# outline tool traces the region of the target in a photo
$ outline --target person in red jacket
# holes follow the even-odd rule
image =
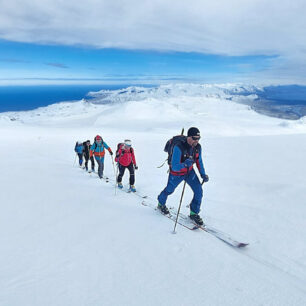
[[[118,163],[119,174],[117,178],[118,187],[121,189],[123,188],[122,182],[122,178],[124,174],[126,168],[130,171],[130,176],[129,180],[130,186],[129,190],[133,192],[137,192],[134,185],[135,181],[135,174],[134,169],[138,169],[136,162],[134,151],[134,150],[131,145],[131,141],[127,139],[122,143],[118,144],[117,149],[115,161]]]

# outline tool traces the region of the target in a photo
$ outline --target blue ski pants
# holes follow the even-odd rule
[[[79,166],[82,166],[83,160],[83,154],[81,153],[77,153],[79,160]]]
[[[172,194],[178,185],[184,180],[186,180],[186,182],[191,188],[194,194],[193,198],[191,202],[190,207],[191,211],[197,214],[200,212],[200,208],[203,195],[202,185],[201,184],[193,168],[187,175],[179,176],[172,175],[171,173],[169,174],[167,186],[165,188],[160,194],[158,197],[158,200],[161,205],[165,205],[167,200],[167,197]]]
[[[104,169],[104,157],[95,157],[96,161],[98,165],[98,175],[101,179],[102,178]]]

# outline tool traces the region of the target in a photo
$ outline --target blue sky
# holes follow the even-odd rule
[[[23,43],[0,40],[0,71],[3,79],[71,79],[95,80],[129,79],[148,80],[153,79],[160,80],[174,79],[199,81],[227,77],[237,77],[268,68],[270,63],[274,56],[229,56],[213,55],[191,52],[176,52],[172,51],[164,52],[140,50],[112,49],[114,48],[103,49],[75,46],[47,45],[41,45],[30,43]]]
[[[62,79],[103,79],[104,81],[124,78],[148,80],[168,79],[193,80],[207,82],[235,82],[306,83],[306,0],[295,0],[293,5],[291,0],[249,0],[220,0],[215,2],[203,0],[178,1],[166,0],[132,0],[128,2],[121,0],[90,0],[77,2],[70,0],[63,1],[53,0],[36,1],[28,0],[11,0],[2,2],[0,13],[0,84],[22,82],[31,79],[33,83],[41,80]]]

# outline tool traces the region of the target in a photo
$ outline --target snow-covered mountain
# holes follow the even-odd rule
[[[104,91],[91,94],[92,99],[71,103],[60,103],[31,111],[0,114],[0,210],[0,306],[39,305],[168,305],[304,305],[306,300],[305,189],[306,119],[289,120],[264,116],[254,111],[247,104],[235,103],[235,99],[256,99],[261,87],[230,84],[216,85],[175,84],[153,88],[132,87],[112,92]],[[116,192],[113,183],[115,176],[112,160],[107,153],[105,159],[105,173],[112,180],[108,184],[75,165],[74,145],[76,140],[92,139],[99,133],[112,149],[126,137],[132,140],[139,169],[136,173],[136,187],[155,206],[157,196],[167,183],[167,167],[157,168],[166,158],[163,148],[170,137],[195,125],[201,130],[204,165],[210,180],[205,186],[201,214],[207,224],[229,234],[236,239],[250,243],[243,251],[234,249],[202,231],[191,231],[179,226],[176,235],[172,234],[173,222],[142,203],[143,199],[124,192]],[[181,185],[168,200],[168,206],[178,207],[182,189]],[[188,205],[193,195],[188,186],[183,199],[182,212],[188,214]],[[123,183],[128,185],[128,175],[125,174]]]
[[[256,93],[263,90],[262,87],[259,87],[251,85],[225,84],[170,84],[154,87],[136,87],[134,86],[117,90],[102,90],[98,92],[90,92],[88,96],[92,98],[91,102],[97,104],[103,104],[133,101],[138,101],[150,99],[166,99],[180,97],[192,97],[213,98],[232,99],[236,97],[237,95],[246,96],[252,95],[252,99],[256,98]]]
[[[152,88],[138,87],[130,87],[120,90],[104,90],[94,93],[89,93],[90,99],[84,99],[78,102],[66,102],[54,104],[47,107],[42,107],[32,111],[1,113],[0,120],[4,124],[9,122],[32,124],[68,126],[72,124],[78,125],[85,120],[88,124],[98,127],[105,127],[112,125],[119,128],[123,125],[127,129],[134,129],[140,126],[148,126],[152,128],[165,128],[174,127],[177,131],[182,126],[195,124],[203,127],[207,136],[212,135],[254,135],[288,133],[286,134],[305,132],[305,118],[301,116],[300,120],[291,121],[280,119],[273,119],[257,114],[250,105],[256,104],[259,94],[263,89],[259,87],[233,84],[222,84],[218,85],[204,84],[171,84]]]

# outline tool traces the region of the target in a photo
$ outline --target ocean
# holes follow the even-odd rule
[[[263,89],[263,91],[257,91],[256,93],[258,97],[255,101],[247,101],[244,103],[250,105],[252,109],[259,113],[269,116],[274,117],[285,119],[294,120],[300,119],[302,117],[306,116],[306,86],[296,85],[283,85],[279,86],[268,86]],[[248,95],[247,91],[244,95]]]
[[[55,103],[66,101],[80,100],[86,97],[86,94],[91,91],[108,90],[114,90],[131,86],[129,85],[98,85],[50,85],[28,86],[0,86],[0,112],[15,111],[23,111],[32,110],[36,108],[46,106]]]

